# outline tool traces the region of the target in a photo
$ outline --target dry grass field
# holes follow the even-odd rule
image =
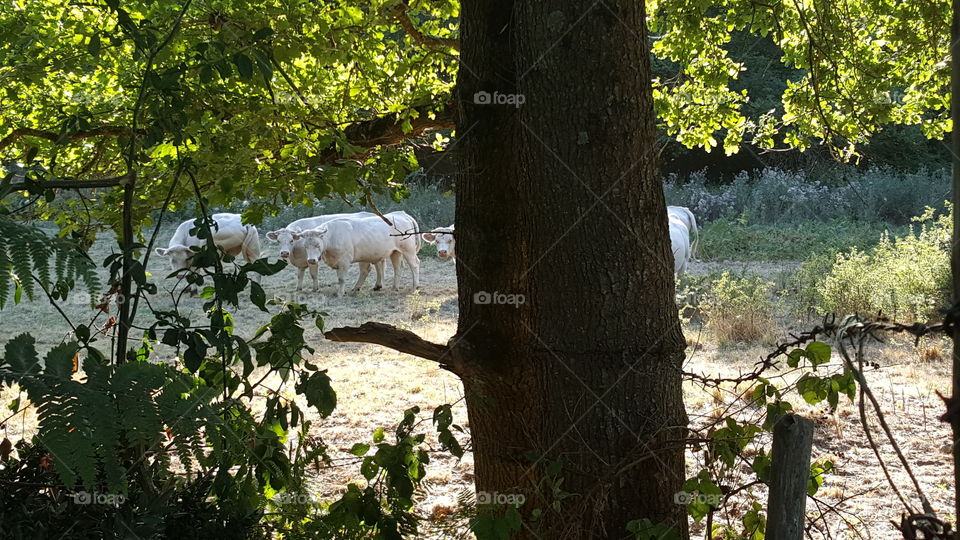
[[[316,349],[315,363],[327,369],[338,394],[338,407],[331,417],[314,421],[315,434],[328,444],[334,465],[319,472],[312,482],[313,496],[330,500],[349,482],[363,482],[358,459],[347,452],[354,442],[368,442],[377,427],[390,432],[408,407],[420,406],[423,432],[432,433],[430,413],[439,404],[454,403],[455,422],[469,428],[459,381],[430,362],[371,345],[326,342],[318,329],[308,325],[306,338]],[[948,342],[926,339],[918,349],[903,341],[872,346],[870,360],[878,363],[867,374],[900,444],[932,504],[942,517],[952,520],[952,473],[948,426],[936,420],[943,406],[935,391],[949,391]],[[831,459],[837,466],[807,510],[815,519],[811,526],[812,538],[895,538],[897,534],[888,521],[898,519],[903,508],[887,483],[861,427],[856,406],[843,399],[835,413],[824,406],[807,407],[795,393],[790,401],[816,423],[814,459]],[[295,293],[296,271],[289,268],[262,281],[268,295],[303,302],[328,313],[326,328],[380,321],[411,330],[426,339],[443,343],[455,333],[457,321],[455,264],[440,260],[423,250],[420,291],[410,293],[409,269],[404,272],[400,292],[372,291],[373,275],[358,296],[332,297],[335,274],[325,267],[321,270],[321,292]],[[685,325],[689,347],[685,371],[730,376],[746,371],[771,348],[760,344],[740,344],[718,347],[709,327],[692,322]],[[473,487],[473,461],[469,451],[460,461],[442,452],[433,452],[418,510],[425,516],[441,516]],[[27,330],[37,337],[43,351],[64,339],[67,328],[58,314],[40,298],[0,311],[0,342]],[[746,401],[743,388],[724,387],[720,392],[687,382],[684,394],[693,429],[700,431],[727,410],[736,410],[744,418],[759,418],[762,412]],[[795,263],[694,264],[693,275],[726,268],[761,274],[772,279],[797,267]],[[156,307],[172,307],[166,260],[153,256],[148,269],[162,286],[151,302]],[[248,304],[235,313],[238,334],[250,337],[271,316]],[[34,417],[30,411],[8,422],[3,435],[14,440],[32,435]],[[902,468],[886,445],[882,452],[898,485],[915,502],[916,497]],[[714,521],[736,523],[751,500],[737,496]],[[69,316],[82,323],[96,312],[80,298],[63,307]],[[816,323],[780,314],[775,336]],[[459,524],[425,521],[424,537],[450,537],[445,528]],[[196,321],[201,320],[200,298],[184,298],[180,307]],[[688,475],[699,470],[701,453],[688,452]],[[103,237],[95,248],[95,261],[110,251],[111,241]],[[289,396],[294,394],[278,380],[267,383]],[[276,248],[263,240],[264,254],[276,258]],[[7,403],[16,394],[6,389],[0,402]],[[694,535],[705,537],[702,523],[693,527]],[[150,313],[144,310],[137,322],[146,325]],[[427,437],[427,444],[438,449],[435,437]],[[392,271],[387,267],[385,285],[391,283]],[[766,494],[758,490],[752,494],[762,502]],[[161,234],[163,246],[171,233]]]

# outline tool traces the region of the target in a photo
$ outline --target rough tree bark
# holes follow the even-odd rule
[[[684,344],[673,297],[674,281],[663,194],[655,161],[655,132],[643,1],[623,0],[599,2],[485,0],[464,3],[461,22],[461,66],[457,92],[462,111],[457,130],[462,159],[456,210],[460,315],[455,353],[470,371],[464,379],[474,451],[478,492],[525,493],[528,508],[546,508],[554,499],[547,463],[560,462],[563,491],[578,494],[562,502],[563,511],[549,518],[564,537],[621,537],[628,521],[642,517],[684,523],[684,509],[673,501],[683,482],[683,447],[687,421],[682,401],[680,373]],[[523,294],[525,302],[519,306],[475,303],[477,292]],[[522,106],[473,103],[476,92],[523,95]]]
[[[460,313],[458,332],[443,353],[412,335],[374,326],[328,332],[333,339],[373,342],[408,351],[422,350],[463,379],[474,453],[478,499],[495,501],[521,494],[526,498],[522,536],[548,538],[624,538],[628,521],[643,518],[673,524],[687,537],[685,509],[673,501],[684,480],[683,446],[688,421],[682,401],[680,368],[685,347],[673,297],[674,281],[664,199],[655,160],[655,132],[643,1],[471,0],[462,3],[457,132],[460,164],[456,205],[457,261]],[[496,293],[515,296],[513,304],[499,304]],[[493,100],[523,101],[522,106],[481,102]],[[531,519],[534,508],[544,512],[538,520]]]

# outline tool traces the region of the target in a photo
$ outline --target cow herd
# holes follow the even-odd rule
[[[336,271],[338,281],[337,296],[344,296],[346,272],[354,263],[359,265],[360,275],[350,293],[357,293],[366,280],[372,267],[376,269],[375,291],[382,289],[385,260],[389,260],[393,268],[393,290],[399,291],[400,274],[404,264],[411,269],[412,291],[419,287],[420,262],[418,255],[424,241],[436,246],[438,258],[456,259],[454,225],[436,228],[428,232],[421,232],[415,219],[402,210],[379,215],[368,212],[332,214],[299,219],[280,229],[266,233],[266,238],[278,244],[280,258],[298,270],[297,291],[302,290],[305,271],[310,270],[313,291],[319,291],[318,269],[320,261]],[[214,243],[223,252],[235,256],[241,255],[249,263],[261,258],[259,234],[255,226],[242,223],[240,214],[219,213],[212,215],[214,224],[211,228]],[[682,275],[693,258],[699,239],[695,216],[686,207],[668,206],[667,211],[675,274]],[[167,248],[156,248],[157,255],[169,256],[174,275],[182,277],[192,268],[192,257],[205,241],[197,237],[195,219],[180,223]],[[690,233],[694,234],[694,242],[690,244]]]

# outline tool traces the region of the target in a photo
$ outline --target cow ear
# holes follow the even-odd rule
[[[168,250],[169,249],[163,248],[159,248],[159,247],[155,249],[155,251],[156,253],[161,256],[165,256],[167,254]]]
[[[267,232],[265,236],[270,240],[276,241],[278,237],[277,231],[269,231],[271,232]]]
[[[436,240],[436,236],[435,234],[431,232],[426,232],[428,233],[422,233],[422,238],[427,242],[433,244]]]

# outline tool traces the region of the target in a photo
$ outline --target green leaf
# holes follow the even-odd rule
[[[49,351],[45,357],[44,364],[45,366],[44,371],[47,375],[64,380],[70,380],[73,372],[73,360],[75,355],[78,351],[78,345],[74,342],[68,342],[56,346]]]
[[[5,348],[5,356],[0,362],[0,366],[9,366],[9,371],[19,375],[35,374],[40,372],[39,360],[35,346],[35,340],[32,335],[25,333],[21,333],[6,343]]]
[[[809,358],[814,366],[820,365],[829,362],[831,355],[831,348],[828,344],[818,341],[814,341],[807,345],[806,350]]]
[[[90,37],[87,48],[89,54],[95,58],[99,58],[101,51],[101,40],[99,34],[95,34]]]
[[[376,477],[379,471],[379,466],[377,465],[372,457],[365,457],[361,465],[361,474],[369,481]]]
[[[261,285],[254,281],[250,281],[250,298],[252,303],[262,311],[267,312],[266,303],[266,294]]]
[[[212,82],[214,70],[210,65],[206,65],[201,68],[199,75],[200,83],[206,84]]]
[[[358,442],[353,445],[349,451],[352,454],[358,457],[362,457],[366,455],[370,449],[370,445]]]
[[[308,404],[316,408],[321,416],[321,417],[326,418],[332,413],[336,406],[336,394],[331,385],[331,381],[325,371],[317,371],[306,377],[301,376],[300,380],[296,386],[297,393],[304,395]]]
[[[253,64],[250,58],[243,53],[238,52],[233,57],[233,61],[237,68],[239,75],[244,79],[250,79],[253,75]]]
[[[75,335],[79,341],[84,342],[89,341],[90,335],[90,331],[88,326],[81,324],[76,326]]]

